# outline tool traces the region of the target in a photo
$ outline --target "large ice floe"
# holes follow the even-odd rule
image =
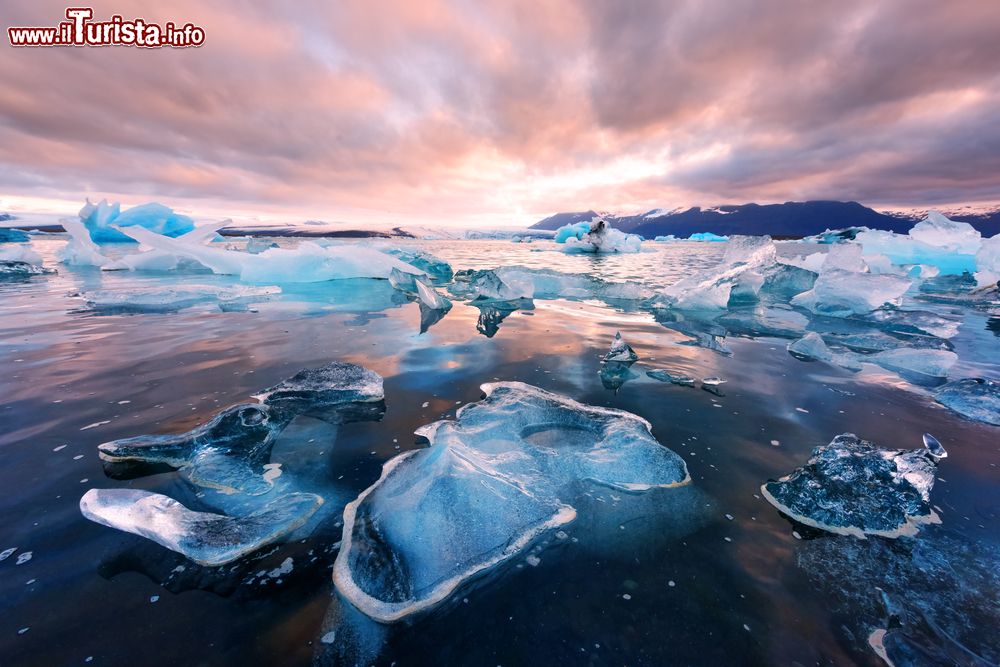
[[[182,435],[150,435],[116,440],[99,445],[99,456],[107,465],[164,464],[179,470],[192,485],[247,499],[254,510],[236,517],[192,511],[166,496],[124,489],[90,490],[80,503],[85,516],[99,523],[144,536],[204,564],[219,564],[236,558],[282,537],[304,523],[324,501],[320,495],[308,493],[287,494],[264,504],[252,500],[270,493],[275,485],[273,466],[269,464],[272,448],[278,435],[300,414],[335,424],[379,418],[384,411],[382,378],[378,374],[354,364],[335,362],[316,369],[307,369],[255,396],[261,402],[236,405],[225,409],[208,422]]]
[[[134,240],[122,232],[120,228],[140,227],[161,235],[172,237],[184,234],[194,229],[194,222],[190,217],[178,214],[168,207],[155,202],[139,205],[122,212],[118,203],[110,204],[105,200],[101,200],[97,205],[88,200],[79,213],[79,219],[86,228],[92,240],[97,243],[130,243]]]
[[[936,390],[934,395],[936,401],[965,417],[972,420],[1000,426],[1000,384],[992,380],[981,378],[966,378],[947,383]]]
[[[934,483],[938,460],[947,456],[942,446],[931,436],[924,436],[925,448],[912,450],[885,450],[852,434],[841,434],[829,444],[815,448],[805,466],[776,481],[770,481],[761,487],[764,497],[781,512],[795,521],[828,532],[859,537],[874,535],[892,538],[915,534],[922,524],[941,522],[928,501]]]
[[[580,236],[568,235],[563,242],[563,251],[569,253],[633,253],[640,252],[642,240],[639,236],[625,233],[612,227],[604,219],[596,218],[590,224],[586,233]],[[557,240],[560,234],[557,230]]]
[[[299,493],[286,495],[275,499],[257,511],[243,517],[231,517],[213,513],[192,511],[177,501],[164,495],[134,489],[91,489],[80,500],[81,513],[88,519],[103,525],[147,538],[204,566],[218,566],[234,561],[279,539],[304,524],[323,503],[323,499],[316,494]]]
[[[405,453],[385,463],[381,478],[345,508],[342,547],[334,567],[334,580],[339,592],[361,611],[379,622],[394,622],[439,603],[470,578],[524,551],[539,534],[575,520],[574,499],[592,484],[632,493],[684,485],[690,481],[684,460],[652,438],[648,422],[628,412],[580,404],[568,398],[517,381],[483,384],[484,400],[461,407],[454,420],[437,421],[417,431],[431,446]]]

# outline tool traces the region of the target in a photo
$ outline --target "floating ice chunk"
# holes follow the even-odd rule
[[[427,281],[420,277],[414,278],[418,298],[423,305],[432,310],[441,311],[447,311],[451,309],[452,302],[437,292]]]
[[[140,436],[103,443],[98,447],[100,459],[110,463],[136,462],[165,464],[182,470],[193,484],[229,493],[241,492],[251,495],[260,495],[269,491],[274,484],[265,477],[264,465],[269,461],[275,438],[287,425],[293,416],[283,411],[273,411],[266,405],[244,404],[228,408],[203,425],[181,435],[156,435]]]
[[[501,270],[483,270],[464,273],[459,276],[468,286],[475,299],[502,301],[511,301],[523,298],[531,298],[535,292],[532,281],[520,274],[511,274],[501,275]]]
[[[729,240],[729,236],[722,236],[709,232],[701,232],[699,233],[694,233],[690,235],[688,240],[695,241],[720,242],[724,242]]]
[[[214,567],[234,561],[280,539],[305,523],[324,502],[320,495],[295,493],[276,498],[259,510],[243,517],[230,517],[218,514],[193,511],[165,495],[130,489],[91,489],[80,499],[80,510],[86,518],[100,524],[147,538],[204,566]]]
[[[802,293],[793,298],[791,303],[808,309],[818,314],[841,317],[868,313],[889,304],[899,304],[903,295],[913,283],[909,280],[895,275],[864,273],[835,268],[821,271],[812,289]]]
[[[980,233],[967,223],[950,220],[936,211],[931,211],[926,219],[916,224],[906,236],[879,230],[867,230],[858,234],[856,240],[863,245],[865,254],[883,253],[896,265],[912,265],[921,264],[935,266],[945,275],[976,271],[976,255],[982,243]]]
[[[582,239],[585,235],[589,233],[591,226],[591,222],[580,222],[562,226],[555,231],[554,238],[554,242],[560,244],[566,243],[569,238]]]
[[[702,380],[703,385],[712,386],[718,386],[729,381],[715,376],[710,376],[712,377],[707,377]]]
[[[20,230],[4,227],[0,227],[0,243],[8,243],[12,242],[17,243],[25,243],[30,241],[30,236],[25,232]],[[0,220],[3,220],[2,216],[0,216]]]
[[[674,235],[659,235],[654,238],[654,242],[672,242],[677,240]]]
[[[953,352],[946,350],[899,348],[878,353],[865,358],[865,360],[873,362],[886,369],[898,372],[919,374],[934,378],[947,378],[948,370],[958,361],[958,356]]]
[[[976,265],[975,279],[978,287],[996,287],[1000,281],[1000,233],[990,238],[985,239],[975,257]]]
[[[467,579],[521,553],[541,531],[567,524],[577,515],[571,504],[581,492],[580,483],[587,481],[630,492],[685,484],[690,480],[683,460],[653,438],[647,421],[622,411],[583,405],[567,398],[522,383],[506,382],[482,385],[487,398],[460,408],[454,421],[438,421],[416,431],[430,442],[430,447],[404,453],[385,464],[381,478],[345,508],[342,547],[334,566],[334,581],[339,592],[358,609],[379,622],[394,622],[444,600]]]
[[[854,355],[849,353],[835,353],[828,347],[822,337],[817,332],[809,332],[800,339],[794,341],[787,346],[787,350],[794,356],[826,362],[852,370],[861,370],[860,360]]]
[[[977,378],[966,378],[950,382],[940,387],[934,392],[935,400],[966,418],[1000,427],[1000,384],[989,379]]]
[[[269,240],[252,237],[247,243],[245,250],[251,254],[259,254],[270,249],[279,247],[277,243]]]
[[[88,231],[91,239],[97,243],[133,242],[131,238],[119,230],[125,227],[141,227],[157,234],[172,237],[180,236],[194,229],[194,222],[190,217],[175,213],[168,207],[155,202],[136,206],[120,214],[120,204],[109,205],[106,199],[95,205],[88,200],[79,213],[79,219]]]
[[[590,223],[588,232],[581,237],[569,236],[564,243],[563,251],[569,253],[636,253],[641,251],[641,240],[639,236],[625,233],[611,227],[605,220],[598,218]]]
[[[302,370],[290,378],[254,396],[264,404],[282,411],[322,418],[331,418],[342,407],[354,403],[374,403],[384,400],[383,380],[380,375],[359,365],[342,362],[333,362],[319,368]]]
[[[915,534],[921,524],[941,522],[928,502],[937,467],[935,458],[927,449],[911,450],[884,450],[851,434],[836,436],[830,444],[815,448],[806,465],[777,481],[770,481],[761,487],[764,497],[784,514],[798,522],[825,531],[859,537],[874,535],[892,538]]]
[[[675,375],[666,370],[658,369],[652,369],[647,371],[647,376],[662,382],[668,382],[675,385],[694,387],[696,383],[695,378],[683,375]]]
[[[455,274],[450,264],[430,253],[423,250],[414,248],[388,247],[376,246],[380,251],[396,257],[405,263],[424,272],[436,283],[450,282]]]
[[[625,362],[633,362],[637,361],[639,357],[631,347],[624,341],[619,330],[616,334],[609,351],[604,358],[605,361]]]
[[[187,308],[200,303],[213,302],[224,304],[244,303],[260,301],[281,293],[281,289],[275,286],[265,287],[241,286],[225,287],[209,285],[185,285],[176,287],[167,286],[139,287],[122,290],[97,290],[85,292],[81,295],[89,309],[104,312],[169,312]]]
[[[57,253],[61,262],[73,266],[94,266],[98,267],[106,265],[111,261],[101,253],[97,245],[91,238],[90,233],[83,223],[74,219],[62,219],[61,224],[70,237],[68,244]]]
[[[53,272],[44,267],[42,257],[27,245],[0,246],[0,280],[15,280]]]
[[[303,242],[295,249],[273,248],[256,255],[221,249],[190,242],[182,238],[173,239],[139,228],[132,227],[121,230],[141,243],[154,249],[191,259],[219,274],[236,275],[245,282],[258,283],[305,283],[354,278],[377,278],[388,279],[393,268],[409,273],[420,274],[420,270],[373,248],[360,245],[336,245],[325,247],[313,242]]]

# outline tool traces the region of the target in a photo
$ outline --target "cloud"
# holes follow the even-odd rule
[[[588,2],[339,1],[180,3],[112,3],[95,8],[99,19],[116,12],[153,21],[191,21],[206,28],[206,45],[188,50],[113,48],[6,49],[0,61],[0,194],[72,200],[105,193],[133,202],[156,198],[196,211],[233,209],[293,217],[484,224],[527,222],[556,210],[824,198],[909,205],[1000,199],[1000,37],[1000,4],[973,0],[803,3],[763,0]],[[57,23],[66,6],[45,0],[12,0],[4,10],[10,26]]]

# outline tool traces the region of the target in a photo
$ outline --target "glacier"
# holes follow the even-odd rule
[[[385,464],[381,477],[345,508],[342,546],[334,565],[334,582],[340,595],[365,614],[382,623],[396,622],[443,601],[470,578],[522,553],[540,533],[571,523],[576,515],[573,500],[591,483],[630,494],[687,484],[690,480],[684,460],[652,438],[649,422],[627,412],[581,404],[568,398],[519,382],[500,382],[481,385],[486,398],[462,407],[453,420],[437,421],[416,431],[430,446],[401,454]]]
[[[930,505],[929,496],[934,484],[938,461],[943,451],[938,442],[934,449],[892,450],[883,449],[850,433],[835,436],[830,444],[815,448],[806,464],[789,475],[761,486],[762,495],[783,514],[800,523],[823,531],[862,538],[871,535],[892,538],[916,534],[922,524],[941,522]]]

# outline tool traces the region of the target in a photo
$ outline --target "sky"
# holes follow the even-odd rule
[[[147,50],[129,47],[14,49],[4,35],[0,60],[0,210],[75,210],[87,196],[134,204],[156,200],[197,216],[366,223],[483,226],[529,224],[558,211],[599,210],[633,212],[682,206],[817,199],[855,200],[878,207],[904,208],[1000,201],[1000,1],[988,0],[798,0],[585,1],[543,0],[297,0],[177,0],[165,2],[99,2],[93,6],[98,20],[116,13],[157,22],[194,23],[204,28],[207,40],[200,48]],[[45,0],[4,0],[3,27],[56,25],[67,5]]]

